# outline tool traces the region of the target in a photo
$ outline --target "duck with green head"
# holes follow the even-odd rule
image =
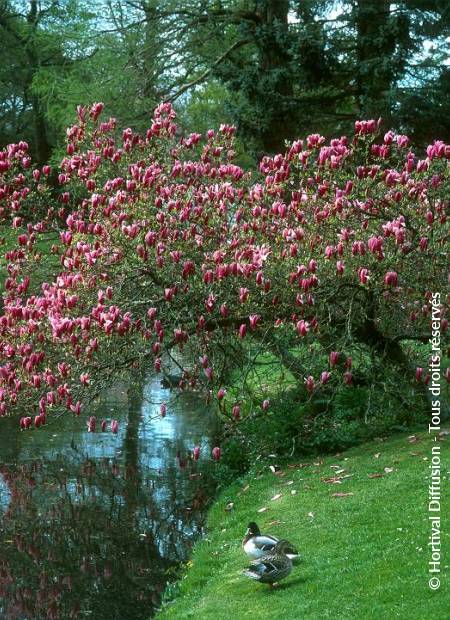
[[[273,536],[261,534],[261,532],[258,526],[255,522],[249,522],[245,536],[242,543],[243,548],[248,557],[255,559],[261,558],[272,552],[277,544],[281,542],[283,543],[282,548],[286,556],[291,560],[298,558],[299,556],[298,552],[292,544],[285,540],[281,540]]]

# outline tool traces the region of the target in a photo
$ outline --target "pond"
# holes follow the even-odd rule
[[[193,542],[202,532],[206,507],[213,490],[210,455],[218,429],[214,414],[195,393],[174,393],[162,386],[158,378],[150,376],[139,391],[119,386],[110,390],[92,412],[99,419],[119,420],[118,434],[98,431],[87,433],[86,416],[76,418],[66,415],[37,430],[19,431],[17,420],[0,420],[0,618],[7,620],[62,620],[87,617],[96,620],[137,620],[150,618],[160,602],[162,592],[168,580],[173,579],[180,563],[188,559]],[[201,446],[201,455],[198,463],[189,456],[194,446]],[[161,419],[159,405],[167,401],[167,416]]]

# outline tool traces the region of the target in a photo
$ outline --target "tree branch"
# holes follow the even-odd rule
[[[204,71],[201,75],[180,87],[177,92],[176,92],[165,100],[167,102],[172,102],[179,98],[182,94],[193,87],[202,82],[212,73],[213,69],[219,65],[235,50],[245,45],[249,44],[252,41],[248,39],[244,39],[236,42],[225,51],[222,55],[217,58],[209,68]]]

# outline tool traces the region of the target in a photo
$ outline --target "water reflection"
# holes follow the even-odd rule
[[[144,387],[142,399],[122,388],[112,389],[95,410],[96,418],[119,419],[119,434],[88,433],[83,421],[67,417],[36,431],[18,432],[16,425],[2,424],[0,446],[0,617],[6,620],[45,620],[89,617],[101,620],[149,618],[174,567],[188,557],[191,544],[202,528],[205,504],[212,491],[199,460],[198,464],[188,456],[194,445],[200,445],[209,462],[211,439],[215,431],[214,418],[194,394],[175,395],[162,388],[157,378],[151,378]],[[159,410],[162,401],[168,402],[168,416],[161,420]]]

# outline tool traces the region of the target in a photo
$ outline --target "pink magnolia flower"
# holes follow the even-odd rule
[[[198,461],[200,456],[200,448],[199,446],[195,446],[193,450],[193,457],[195,461]]]
[[[240,288],[239,297],[240,303],[243,303],[247,301],[249,296],[249,292],[248,288],[242,287]]]
[[[223,400],[224,396],[225,396],[226,392],[223,388],[220,388],[217,393],[217,397],[219,401]]]
[[[353,380],[353,376],[351,372],[350,371],[346,371],[343,376],[345,384],[350,385],[352,384]]]
[[[212,450],[212,457],[215,461],[219,461],[221,457],[221,451],[220,447],[214,447]]]
[[[359,279],[361,283],[361,284],[365,284],[368,282],[369,278],[369,270],[365,268],[359,268],[358,273]]]
[[[270,405],[270,401],[267,399],[265,399],[262,403],[262,405],[261,406],[263,411],[267,411],[269,409]]]
[[[157,313],[157,309],[154,307],[152,307],[147,310],[147,315],[150,320],[154,320],[155,317]]]
[[[326,384],[329,380],[330,376],[330,373],[327,371],[323,371],[321,374],[321,382],[322,384]]]
[[[396,272],[394,271],[390,271],[385,274],[384,281],[385,284],[391,286],[397,286],[398,282],[398,276]]]
[[[239,420],[240,418],[240,406],[238,405],[234,405],[232,409],[232,415],[235,420]]]
[[[249,322],[251,330],[255,330],[259,321],[260,321],[261,317],[261,316],[257,314],[254,314],[249,316]]]
[[[90,377],[88,373],[82,373],[80,376],[80,382],[84,385],[89,385],[90,379]]]
[[[417,367],[415,371],[415,375],[416,381],[420,382],[422,380],[423,374],[423,368],[419,367]]]
[[[421,237],[419,242],[419,246],[421,251],[425,251],[427,249],[428,245],[428,238],[424,237]]]
[[[308,392],[308,393],[312,393],[314,391],[315,385],[314,378],[310,375],[305,379],[305,383],[306,389]]]
[[[239,328],[239,336],[240,338],[244,338],[246,336],[247,328],[245,324],[241,324]]]
[[[82,406],[80,402],[78,400],[75,404],[71,404],[70,406],[70,410],[75,414],[73,415],[79,416],[81,412],[81,408]]]
[[[331,351],[329,355],[329,362],[331,367],[334,367],[338,363],[340,355],[339,352],[335,351]]]
[[[296,329],[299,335],[303,337],[306,336],[309,330],[309,326],[307,322],[302,319],[303,320],[298,321],[296,325]]]

